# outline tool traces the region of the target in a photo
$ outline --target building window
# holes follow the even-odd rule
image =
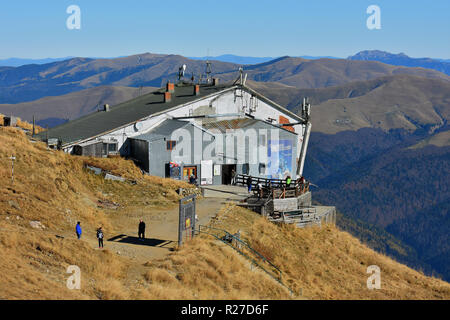
[[[264,163],[260,163],[259,166],[259,174],[261,175],[265,175],[266,173],[266,164]]]
[[[166,141],[167,146],[167,150],[174,150],[176,145],[176,141],[172,140],[167,140],[169,141]]]
[[[117,152],[117,144],[115,143],[111,144],[108,144],[108,153],[110,153]]]
[[[264,134],[260,134],[262,135],[258,135],[259,143],[259,145],[264,147],[265,145],[266,147],[266,135]]]
[[[243,164],[242,167],[243,174],[248,175],[249,173],[249,164],[247,163],[248,164]]]

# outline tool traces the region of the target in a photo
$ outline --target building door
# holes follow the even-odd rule
[[[236,165],[222,165],[222,184],[227,185],[231,184],[232,178],[232,171],[233,169],[236,175]]]
[[[185,180],[189,180],[189,177],[192,175],[194,175],[195,178],[197,178],[197,167],[195,166],[185,166],[187,167],[183,167],[183,179]]]

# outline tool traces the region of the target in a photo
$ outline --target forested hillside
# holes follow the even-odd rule
[[[403,245],[413,247],[416,253],[410,251],[408,258],[395,251],[391,252],[402,261],[407,261],[411,266],[423,269],[429,273],[438,273],[449,280],[448,258],[450,226],[448,210],[450,171],[450,147],[437,147],[432,145],[413,149],[407,147],[415,143],[423,133],[409,134],[401,130],[384,133],[376,130],[367,129],[354,132],[342,132],[335,135],[313,134],[305,172],[319,187],[314,194],[316,200],[325,204],[332,204],[351,218],[355,218],[380,227],[402,241]]]

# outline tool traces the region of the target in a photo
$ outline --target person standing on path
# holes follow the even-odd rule
[[[231,184],[234,185],[236,184],[236,173],[235,169],[232,169],[231,172]]]
[[[250,175],[247,179],[248,193],[250,193],[252,188],[252,178]]]
[[[98,237],[99,248],[103,248],[103,240],[104,236],[101,225],[97,230],[97,239]]]
[[[145,226],[146,228],[145,222],[142,221],[144,220],[140,220],[139,226],[138,229],[138,233],[139,239],[143,241],[145,238]]]
[[[78,220],[76,227],[76,234],[78,239],[82,238],[81,237],[82,231],[81,226],[79,221]]]

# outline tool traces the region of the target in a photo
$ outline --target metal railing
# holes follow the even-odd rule
[[[305,193],[309,190],[310,182],[305,180],[302,184],[296,180],[292,180],[288,187],[286,180],[280,179],[271,179],[258,177],[254,177],[249,175],[241,174],[237,174],[235,181],[236,185],[247,186],[247,179],[250,177],[252,180],[252,188],[255,194],[259,195],[261,197],[266,198],[268,193],[271,193],[273,198],[278,198],[295,197]],[[260,185],[262,190],[257,186]]]
[[[282,271],[268,259],[249,245],[249,244],[242,240],[238,237],[236,235],[232,234],[225,230],[208,226],[199,225],[196,232],[200,234],[206,234],[212,236],[218,240],[230,246],[231,247],[265,272],[271,277],[283,286],[289,290],[292,295],[294,292],[282,282]],[[259,263],[253,258],[246,254],[242,248],[246,249],[264,262],[265,262],[272,268],[272,272],[268,271],[264,266]],[[232,245],[234,241],[236,245]]]

